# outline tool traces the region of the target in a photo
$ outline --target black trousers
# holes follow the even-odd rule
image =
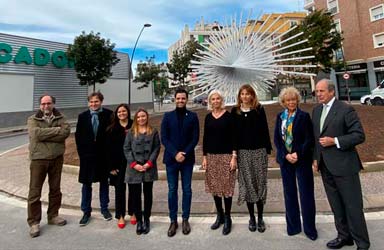
[[[130,201],[132,202],[132,206],[133,212],[135,215],[138,221],[141,221],[143,216],[142,207],[142,201],[141,197],[142,191],[143,189],[144,199],[144,218],[148,218],[151,216],[151,212],[153,200],[153,182],[142,182],[144,183],[132,184],[128,184],[129,189]]]
[[[322,160],[321,160],[319,165],[324,186],[334,217],[335,224],[338,235],[339,238],[346,239],[353,238],[359,248],[369,249],[370,243],[366,223],[363,210],[363,204],[362,193],[359,175],[358,173],[348,176],[334,176],[326,167]]]

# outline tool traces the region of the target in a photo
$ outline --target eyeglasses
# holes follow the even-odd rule
[[[46,106],[52,105],[52,102],[47,102],[49,103],[42,103],[39,105],[43,106],[48,105]]]

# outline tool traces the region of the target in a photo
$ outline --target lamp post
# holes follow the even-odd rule
[[[143,31],[146,27],[151,27],[152,25],[148,23],[145,23],[141,29],[139,34],[136,40],[131,56],[129,59],[128,84],[128,105],[130,108],[131,100],[131,87],[132,69],[132,65],[133,59],[137,44],[141,35]]]

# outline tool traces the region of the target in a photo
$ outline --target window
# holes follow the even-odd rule
[[[327,2],[328,12],[333,15],[338,13],[339,12],[338,9],[338,0],[327,0]]]
[[[370,9],[370,15],[371,21],[375,21],[381,19],[383,19],[384,17],[384,4],[383,4],[376,6]]]
[[[374,48],[379,48],[384,47],[384,33],[380,33],[378,34],[374,34],[373,36]]]
[[[290,20],[290,27],[292,27],[298,25],[298,24],[297,20]]]
[[[341,33],[341,30],[340,19],[336,19],[335,21],[334,19],[335,26],[336,24],[336,31],[339,33]]]
[[[304,0],[304,6],[314,3],[314,0]]]

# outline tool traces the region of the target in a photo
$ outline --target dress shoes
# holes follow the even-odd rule
[[[188,219],[183,219],[182,224],[182,231],[184,235],[188,235],[190,233],[191,229],[190,225],[188,221]]]
[[[257,227],[256,226],[256,222],[255,217],[251,217],[249,221],[249,231],[254,232],[255,232]]]
[[[337,238],[334,239],[328,242],[326,246],[331,249],[339,249],[343,247],[344,246],[350,246],[354,245],[354,243],[352,239],[342,239],[337,237]]]
[[[307,235],[306,233],[306,237],[313,241],[315,241],[318,237],[317,233],[316,235]]]
[[[170,227],[169,225],[168,234],[167,232],[168,237],[173,237],[176,233],[178,227],[178,223],[176,222],[171,222]]]

